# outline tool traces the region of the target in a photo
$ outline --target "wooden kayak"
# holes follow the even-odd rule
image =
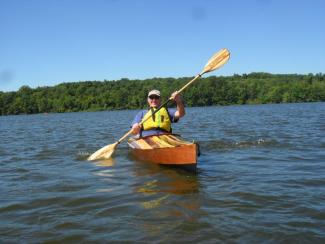
[[[190,166],[191,168],[195,167],[196,168],[198,152],[198,146],[196,143],[183,140],[179,135],[171,134],[166,134],[162,135],[148,136],[136,139],[134,138],[129,139],[128,144],[130,146],[132,155],[137,159],[143,161],[164,165],[183,166]]]

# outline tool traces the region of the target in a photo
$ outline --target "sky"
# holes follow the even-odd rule
[[[51,86],[64,82],[117,80],[122,78],[135,79],[144,79],[156,77],[190,77],[199,73],[212,55],[222,48],[228,48],[232,54],[228,63],[218,70],[207,75],[224,76],[254,72],[264,72],[280,74],[292,74],[325,73],[325,0],[154,0],[0,0],[0,91],[17,91],[23,84],[33,88],[41,86]]]

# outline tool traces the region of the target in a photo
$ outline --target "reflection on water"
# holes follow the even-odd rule
[[[140,202],[145,209],[156,209],[158,216],[153,216],[158,218],[163,217],[172,220],[176,218],[182,218],[185,220],[189,220],[193,221],[200,214],[200,206],[198,198],[194,197],[199,191],[199,183],[197,175],[187,171],[179,170],[164,166],[154,165],[150,165],[150,163],[138,162],[137,163],[139,167],[136,167],[133,173],[136,179],[137,178],[142,180],[136,184],[134,188],[134,193],[140,196],[141,201]]]
[[[99,161],[95,161],[95,165],[105,167],[110,167],[114,166],[115,162],[114,158],[110,158],[108,159],[104,159]]]
[[[140,177],[143,181],[143,178],[155,179],[156,180],[147,181],[141,188],[141,192],[162,192],[176,194],[184,194],[197,193],[199,188],[198,178],[196,174],[191,172],[186,171],[181,169],[177,169],[167,166],[162,166],[148,163],[144,162],[135,162],[139,165],[133,173],[135,177]]]
[[[158,235],[160,236],[164,233],[176,232],[180,228],[180,233],[184,233],[181,227],[189,223],[192,225],[198,225],[200,217],[203,213],[201,209],[200,200],[197,196],[199,192],[200,186],[197,175],[190,172],[185,171],[163,166],[153,165],[149,163],[139,162],[135,162],[136,165],[132,173],[135,179],[139,179],[134,183],[133,193],[137,196],[137,200],[145,212],[144,214],[147,221],[141,222],[140,226],[145,234],[148,236]]]

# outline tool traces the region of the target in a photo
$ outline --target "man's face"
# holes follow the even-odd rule
[[[156,95],[150,95],[148,98],[148,103],[150,107],[154,107],[155,108],[160,106],[161,100],[160,102],[160,97]]]

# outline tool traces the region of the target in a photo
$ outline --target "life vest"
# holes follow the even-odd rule
[[[147,119],[149,117],[151,118],[149,119],[142,124],[143,128],[143,130],[160,129],[161,129],[167,132],[171,132],[171,121],[167,108],[163,107],[160,110],[153,115],[151,114],[157,109],[153,108],[150,108],[146,114],[144,115],[143,120]]]

